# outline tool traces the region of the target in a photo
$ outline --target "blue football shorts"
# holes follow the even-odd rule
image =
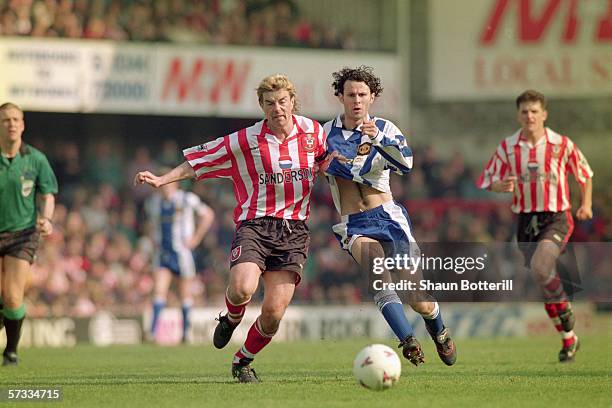
[[[189,278],[195,276],[195,266],[194,257],[192,251],[187,248],[182,248],[178,250],[161,249],[158,255],[155,263],[158,268],[167,268],[173,275],[183,278]]]
[[[419,248],[413,236],[409,217],[405,208],[394,201],[389,201],[377,207],[358,213],[342,216],[342,222],[333,226],[333,231],[343,249],[350,253],[352,245],[358,237],[367,237],[378,241],[385,251],[385,257],[392,257],[399,255],[419,256]]]

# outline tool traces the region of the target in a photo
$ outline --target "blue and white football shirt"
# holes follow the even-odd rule
[[[389,181],[390,171],[392,170],[399,174],[407,174],[411,170],[413,163],[412,151],[408,145],[405,137],[398,128],[391,121],[376,117],[371,117],[367,119],[373,121],[378,129],[378,133],[374,140],[362,134],[359,127],[352,130],[344,129],[340,115],[334,119],[324,124],[324,129],[327,135],[328,152],[336,151],[349,159],[348,163],[342,163],[337,160],[333,160],[326,172],[328,176],[336,209],[340,210],[338,189],[333,177],[338,177],[369,186],[381,192],[391,193]]]

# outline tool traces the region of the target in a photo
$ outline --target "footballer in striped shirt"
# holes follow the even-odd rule
[[[228,313],[219,317],[213,340],[215,348],[223,348],[228,344],[235,329],[241,321],[248,303],[257,289],[260,275],[263,279],[265,290],[261,313],[249,330],[244,345],[234,354],[231,373],[241,383],[260,381],[250,365],[256,355],[271,341],[292,298],[306,261],[310,238],[305,222],[309,216],[311,194],[317,173],[326,167],[336,154],[326,155],[326,136],[322,126],[315,121],[297,114],[297,94],[294,84],[284,75],[271,75],[262,80],[257,89],[258,101],[265,118],[249,127],[200,145],[184,150],[185,162],[171,171],[159,177],[149,172],[139,172],[134,180],[138,183],[148,183],[155,187],[188,178],[203,180],[211,178],[226,178],[232,181],[236,202],[234,217],[237,227],[230,255],[230,276],[225,299]]]
[[[581,203],[576,212],[576,218],[580,221],[592,219],[592,182],[593,172],[581,151],[568,137],[557,133],[544,125],[548,115],[546,97],[536,90],[527,90],[516,98],[517,118],[522,127],[512,135],[502,140],[477,181],[478,187],[500,193],[508,192],[513,194],[512,211],[518,215],[517,241],[525,259],[525,263],[534,273],[543,293],[546,311],[562,338],[562,347],[558,355],[560,362],[573,361],[579,346],[579,341],[573,330],[575,320],[573,312],[555,267],[556,261],[571,236],[574,226],[571,210],[568,174],[572,174],[580,187]]]

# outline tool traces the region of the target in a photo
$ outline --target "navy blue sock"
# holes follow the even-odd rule
[[[402,303],[387,303],[382,309],[382,313],[389,325],[400,341],[403,341],[407,337],[413,335],[413,329],[407,318]]]
[[[162,300],[156,299],[153,304],[153,314],[151,326],[151,333],[154,337],[156,331],[157,325],[161,312],[165,306],[165,300]]]
[[[375,294],[374,299],[388,324],[400,341],[402,341],[407,337],[413,335],[413,329],[406,316],[404,308],[397,294],[393,291],[381,291]]]
[[[183,342],[186,341],[188,332],[190,327],[190,321],[189,316],[190,314],[191,304],[187,303],[183,303],[182,307],[183,327],[183,331],[182,338]]]
[[[422,315],[424,322],[429,333],[434,336],[440,334],[444,328],[444,326],[440,310],[437,302],[436,301],[434,309],[429,315]]]

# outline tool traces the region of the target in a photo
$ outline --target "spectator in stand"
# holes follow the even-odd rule
[[[102,1],[41,0],[37,1],[10,2],[7,7],[0,6],[0,35],[94,39],[109,39],[119,41],[164,41],[193,43],[246,44],[258,46],[293,46],[356,49],[358,44],[355,33],[348,28],[331,28],[300,12],[294,1],[280,0],[190,1],[177,0],[148,2],[125,0]]]
[[[16,13],[12,10],[7,8],[1,11],[0,18],[0,34],[4,36],[13,36],[18,34],[17,25],[17,17]]]
[[[123,184],[123,167],[124,163],[121,159],[120,154],[121,150],[116,148],[105,136],[99,138],[87,160],[87,165],[85,171],[87,180],[91,185],[96,186],[107,183],[114,187],[117,192]]]
[[[157,163],[151,158],[149,146],[138,146],[135,151],[133,157],[130,161],[129,165],[127,165],[125,174],[130,176],[136,173],[140,169],[147,169],[152,170],[157,168]],[[143,204],[147,198],[151,195],[152,191],[150,188],[140,185],[132,185],[128,187],[130,191],[130,195],[137,210],[137,213],[142,217]],[[178,161],[177,159],[167,166],[174,166]],[[162,154],[165,152],[162,149]],[[144,218],[140,218],[141,221]]]

